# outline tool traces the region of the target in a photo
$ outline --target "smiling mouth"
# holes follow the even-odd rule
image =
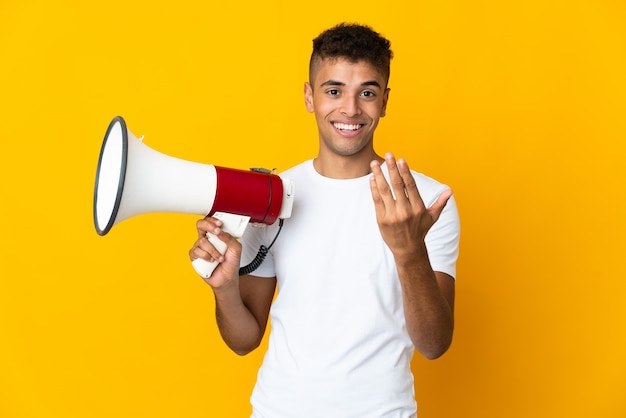
[[[336,122],[332,124],[335,128],[342,131],[351,132],[359,130],[359,129],[365,125],[361,124],[352,124],[338,123]]]

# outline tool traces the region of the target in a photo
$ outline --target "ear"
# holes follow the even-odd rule
[[[304,99],[306,108],[309,113],[313,113],[314,112],[313,99],[313,90],[309,82],[305,82],[304,87]]]
[[[391,89],[387,87],[383,96],[383,101],[381,113],[381,117],[384,117],[386,114],[386,109],[389,97],[390,91]]]

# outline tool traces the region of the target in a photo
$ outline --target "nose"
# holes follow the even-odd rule
[[[343,99],[341,106],[341,111],[340,109],[341,114],[347,117],[353,117],[359,115],[361,111],[358,100],[358,97],[345,95]]]

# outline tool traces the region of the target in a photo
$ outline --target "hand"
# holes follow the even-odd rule
[[[239,276],[239,262],[241,255],[241,244],[233,237],[221,229],[223,222],[216,218],[207,216],[196,223],[198,238],[189,252],[190,261],[201,258],[209,262],[217,261],[219,263],[209,278],[203,280],[215,289],[223,286],[228,283],[234,282]],[[225,243],[227,248],[223,256],[218,250],[207,238],[206,233],[209,232]]]
[[[383,238],[396,258],[404,256],[413,258],[417,251],[424,250],[424,240],[427,233],[439,217],[448,200],[453,195],[451,190],[444,191],[430,208],[426,208],[417,188],[415,181],[405,160],[400,159],[396,162],[395,158],[391,153],[387,153],[384,158],[389,171],[390,184],[386,181],[378,161],[372,161],[370,165],[372,172],[370,186],[375,207],[377,222]]]

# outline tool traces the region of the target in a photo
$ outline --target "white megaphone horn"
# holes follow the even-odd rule
[[[111,122],[106,132],[100,153],[96,177],[93,206],[94,225],[99,235],[106,235],[114,225],[135,215],[158,212],[171,212],[215,216],[223,221],[222,229],[236,237],[240,238],[249,222],[271,225],[278,219],[290,218],[293,204],[293,182],[266,171],[246,171],[187,161],[159,153],[146,145],[129,131],[123,118],[117,115]],[[192,263],[197,272],[204,278],[209,278],[218,263],[197,259]],[[207,234],[210,241],[223,255],[227,246],[212,234]]]

